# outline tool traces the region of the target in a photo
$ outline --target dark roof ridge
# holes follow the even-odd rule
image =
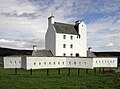
[[[68,25],[76,26],[75,25],[75,24],[64,23],[60,22],[53,22],[56,23]]]

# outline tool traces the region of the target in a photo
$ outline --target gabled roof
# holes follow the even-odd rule
[[[77,35],[78,34],[75,28],[75,25],[63,23],[56,22],[52,25],[54,26],[57,33],[71,34]]]
[[[49,50],[36,50],[38,51],[33,51],[32,56],[37,57],[52,57],[53,55],[51,51]]]

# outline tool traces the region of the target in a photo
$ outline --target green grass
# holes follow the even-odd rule
[[[80,73],[78,76],[78,70],[76,69],[71,69],[70,75],[68,77],[68,69],[59,69],[61,70],[60,73],[62,74],[58,75],[58,69],[49,69],[49,75],[46,74],[46,70],[33,70],[33,74],[31,76],[30,74],[30,70],[28,70],[18,69],[18,73],[19,74],[15,75],[15,70],[13,69],[3,69],[3,67],[0,67],[0,89],[119,89],[120,87],[120,73],[104,74],[99,74],[99,69],[97,69],[97,73],[94,73],[94,70],[88,70],[88,74],[86,74],[86,70],[84,69],[80,69]],[[109,70],[109,68],[105,68],[105,70]]]

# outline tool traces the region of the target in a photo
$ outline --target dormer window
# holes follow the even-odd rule
[[[63,35],[63,39],[66,39],[66,35]]]

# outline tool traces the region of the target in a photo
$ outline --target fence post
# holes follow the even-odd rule
[[[49,75],[49,69],[47,69],[47,75]]]
[[[60,75],[60,68],[58,68],[58,75]]]
[[[15,75],[17,75],[17,68],[15,68]]]
[[[86,69],[86,74],[88,74],[88,69]]]
[[[70,68],[68,68],[68,77],[70,74]]]
[[[101,72],[101,68],[99,68],[99,74]]]
[[[32,67],[30,70],[30,75],[32,75]]]
[[[104,73],[104,69],[103,67],[103,71]]]
[[[110,70],[111,72],[111,68],[110,66]]]
[[[80,71],[79,67],[78,70],[78,76],[80,72]]]
[[[96,73],[96,67],[94,70],[94,73]]]

